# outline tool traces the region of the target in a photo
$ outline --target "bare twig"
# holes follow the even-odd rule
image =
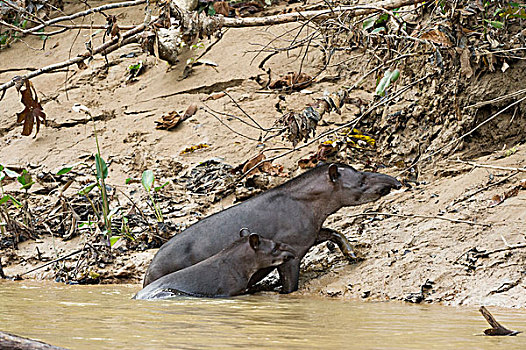
[[[33,32],[37,32],[47,26],[49,26],[59,22],[70,21],[74,19],[79,17],[83,17],[89,15],[93,13],[102,12],[106,10],[127,7],[140,5],[146,3],[146,0],[134,0],[136,1],[131,1],[109,4],[93,8],[70,15],[66,16],[58,17],[48,21],[46,21],[40,25],[24,31],[24,33],[30,34]]]
[[[493,183],[490,184],[471,193],[467,194],[463,197],[454,201],[449,205],[446,207],[448,208],[466,200],[474,196],[479,193],[484,191],[492,187],[497,186],[505,182],[511,178],[512,177],[518,175],[518,171],[507,176],[501,180],[497,182]]]
[[[511,171],[520,172],[526,172],[526,168],[517,168],[511,167],[495,166],[482,164],[474,163],[476,162],[465,161],[457,158],[456,162],[466,164],[468,164],[474,167],[486,168],[490,169],[501,170]]]
[[[30,79],[37,76],[81,62],[93,55],[104,52],[107,53],[111,52],[127,44],[138,41],[139,36],[137,35],[146,28],[145,23],[137,26],[133,29],[122,34],[121,36],[122,40],[117,37],[93,49],[91,52],[87,50],[76,57],[65,61],[47,66],[21,76],[18,76],[5,83],[0,86],[0,91],[2,91],[2,97],[6,90],[14,86],[17,79],[24,79],[22,80]]]
[[[515,245],[507,245],[507,246],[503,248],[499,248],[491,251],[486,251],[478,253],[477,256],[486,257],[492,254],[507,251],[526,248],[526,244],[519,244]]]
[[[340,6],[322,10],[312,11],[303,11],[264,17],[250,18],[223,18],[223,27],[239,27],[262,26],[272,25],[307,20],[315,17],[320,20],[335,17],[336,13],[348,12],[353,17],[371,14],[379,11],[378,7],[383,9],[380,11],[391,10],[401,7],[413,5],[424,2],[424,0],[387,0],[383,1],[377,2],[372,6],[366,6],[362,5],[352,6]]]
[[[84,247],[83,249],[79,249],[71,253],[61,257],[53,260],[37,267],[23,273],[18,276],[22,276],[30,273],[43,268],[52,264],[63,260],[67,258],[77,254],[80,253],[85,250]]]
[[[487,105],[491,105],[505,100],[510,98],[519,96],[525,93],[526,93],[526,89],[522,89],[512,93],[497,97],[497,98],[491,100],[479,102],[465,107],[462,109],[479,108]]]
[[[452,222],[473,225],[477,225],[487,227],[491,227],[491,224],[479,223],[472,221],[454,219],[438,216],[433,216],[414,214],[398,214],[394,213],[376,212],[361,212],[363,213],[352,214],[348,216],[352,217],[357,216],[361,216],[374,215],[372,216],[381,215],[398,217],[409,218],[416,218],[433,219],[437,219],[444,220]]]

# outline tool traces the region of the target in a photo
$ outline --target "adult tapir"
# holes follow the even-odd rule
[[[328,216],[345,206],[354,206],[374,201],[389,193],[391,189],[399,189],[402,185],[394,178],[384,174],[358,171],[350,166],[342,164],[325,164],[309,171],[255,197],[207,217],[194,224],[172,238],[161,247],[154,257],[146,273],[144,287],[165,275],[195,264],[214,255],[231,244],[239,238],[237,233],[242,228],[247,227],[256,232],[262,237],[291,246],[297,254],[295,258],[282,264],[278,268],[283,293],[297,291],[301,259],[313,245],[329,240],[338,244],[344,254],[353,254],[350,245],[344,236],[333,230],[322,229],[322,225]],[[257,272],[255,282],[266,276],[273,268]]]

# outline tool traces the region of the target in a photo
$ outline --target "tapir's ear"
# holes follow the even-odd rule
[[[249,243],[252,248],[252,249],[257,250],[259,247],[260,239],[258,234],[254,233],[251,233],[249,237]]]
[[[328,169],[328,171],[329,177],[332,182],[336,182],[336,181],[341,175],[338,171],[338,166],[335,164],[331,164]]]
[[[248,228],[244,227],[245,228],[241,228],[239,233],[241,238],[245,237],[249,235],[250,235],[250,230]]]

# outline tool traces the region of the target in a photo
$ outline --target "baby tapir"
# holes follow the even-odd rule
[[[181,270],[173,272],[158,279],[137,293],[134,299],[151,299],[164,298],[182,295],[205,297],[222,297],[238,295],[244,293],[249,286],[249,282],[253,275],[259,270],[270,267],[275,267],[296,257],[292,248],[288,245],[275,242],[269,239],[261,238],[257,233],[249,233],[247,229],[242,229],[239,234],[243,237],[234,242],[231,246],[208,258],[196,264]]]
[[[348,165],[340,164],[326,164],[308,171],[303,174],[257,196],[205,218],[173,237],[161,247],[151,262],[144,280],[144,287],[165,275],[191,266],[214,255],[238,239],[237,232],[243,227],[248,227],[265,238],[290,245],[297,253],[296,257],[278,267],[283,292],[288,293],[297,290],[301,259],[313,245],[329,240],[338,244],[344,253],[350,251],[350,245],[344,236],[335,231],[322,228],[322,224],[328,216],[345,206],[354,206],[374,201],[387,194],[393,189],[399,189],[402,185],[394,178],[384,174],[358,171]],[[266,276],[272,269],[260,270],[253,278],[254,283]]]

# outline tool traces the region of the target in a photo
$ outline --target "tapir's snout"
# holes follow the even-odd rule
[[[369,173],[370,179],[371,190],[381,196],[384,196],[390,193],[394,189],[399,190],[403,185],[395,178],[391,176],[385,174],[375,173]]]

